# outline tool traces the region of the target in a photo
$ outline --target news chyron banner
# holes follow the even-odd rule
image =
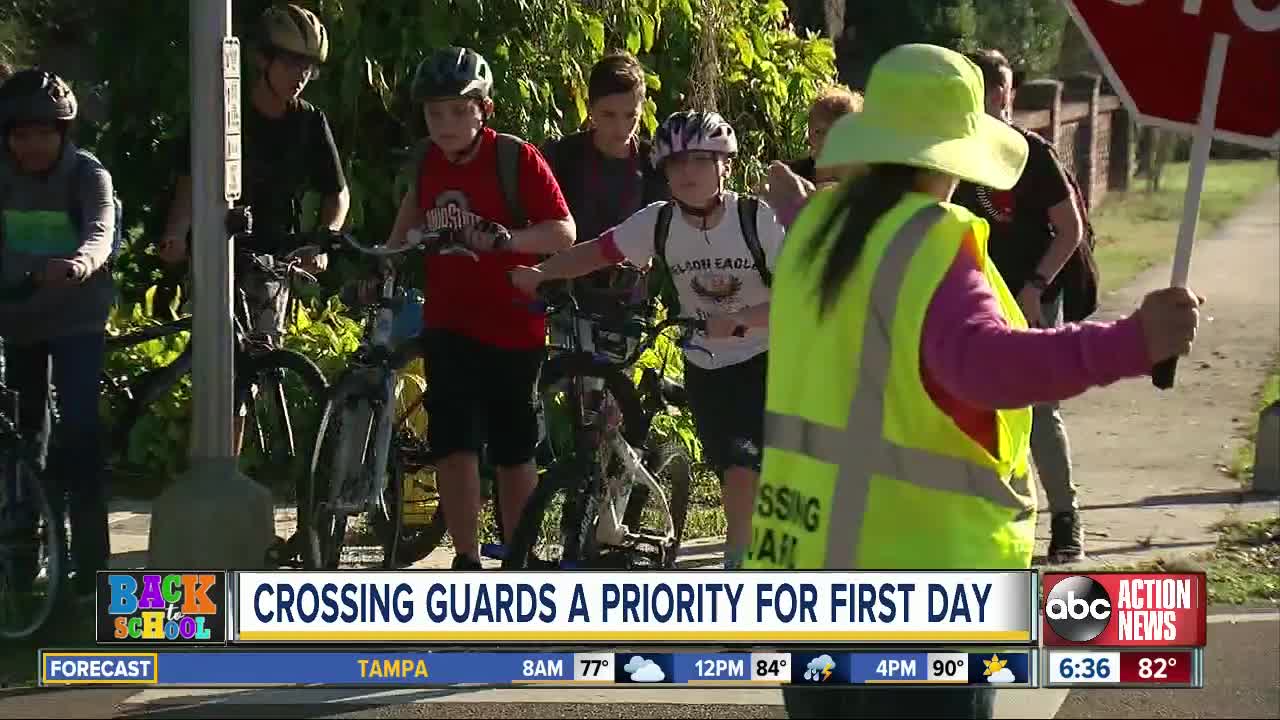
[[[1204,647],[1206,643],[1207,608],[1207,590],[1205,574],[1179,574],[1090,573],[1086,574],[1044,574],[1043,643],[1047,646],[1149,647]]]
[[[226,571],[149,571],[101,571],[97,573],[95,632],[98,644],[144,645],[225,645],[227,641],[229,600]]]
[[[694,644],[971,643],[1031,644],[1037,640],[1039,587],[1034,572],[740,572],[687,570],[676,572],[301,572],[233,572],[231,643],[503,643],[690,643]]]

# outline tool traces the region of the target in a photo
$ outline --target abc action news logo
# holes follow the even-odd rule
[[[1092,573],[1087,575],[1048,574],[1043,575],[1043,636],[1045,646],[1073,645],[1169,647],[1197,647],[1205,645],[1206,623],[1206,584],[1204,574],[1170,574]]]

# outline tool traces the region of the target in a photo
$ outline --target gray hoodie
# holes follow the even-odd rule
[[[43,288],[25,302],[13,303],[0,302],[0,337],[15,344],[28,344],[60,337],[103,331],[116,291],[108,263],[115,231],[114,193],[110,174],[93,155],[77,148],[68,139],[60,159],[49,174],[42,176],[20,175],[6,151],[0,154],[0,287],[15,288],[28,273],[41,271],[50,258],[66,258],[81,263],[85,278],[81,283],[60,288]]]

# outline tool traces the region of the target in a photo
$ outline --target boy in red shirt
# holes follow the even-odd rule
[[[403,245],[409,229],[457,228],[476,255],[432,255],[425,260],[424,356],[428,382],[429,444],[438,456],[437,481],[447,524],[456,552],[454,569],[478,569],[477,526],[481,505],[478,453],[486,443],[490,459],[497,469],[503,525],[508,535],[514,530],[537,478],[534,456],[539,437],[537,380],[545,354],[546,322],[506,280],[506,271],[573,245],[576,229],[556,179],[536,147],[497,133],[485,125],[493,112],[491,68],[482,56],[467,48],[447,47],[432,54],[418,66],[412,86],[413,102],[422,104],[430,139],[414,184],[403,199],[388,245]],[[500,153],[516,151],[516,198],[508,197],[499,176]]]

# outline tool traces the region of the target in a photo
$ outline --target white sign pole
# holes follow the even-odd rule
[[[240,473],[233,431],[235,342],[233,312],[233,259],[227,231],[229,203],[240,195],[240,47],[230,35],[231,0],[189,0],[192,110],[192,242],[193,270],[196,277],[193,326],[193,417],[190,470],[175,480],[154,503],[150,530],[149,567],[162,568],[254,569],[262,566],[275,529],[270,492]]]
[[[1186,288],[1188,282],[1193,246],[1198,223],[1199,210],[1204,181],[1215,131],[1216,114],[1225,67],[1230,36],[1217,32],[1214,37],[1209,58],[1200,112],[1191,150],[1187,184],[1184,199],[1184,211],[1179,230],[1172,272],[1171,286]],[[1158,364],[1153,370],[1153,384],[1162,389],[1172,388],[1176,367],[1176,358]]]

